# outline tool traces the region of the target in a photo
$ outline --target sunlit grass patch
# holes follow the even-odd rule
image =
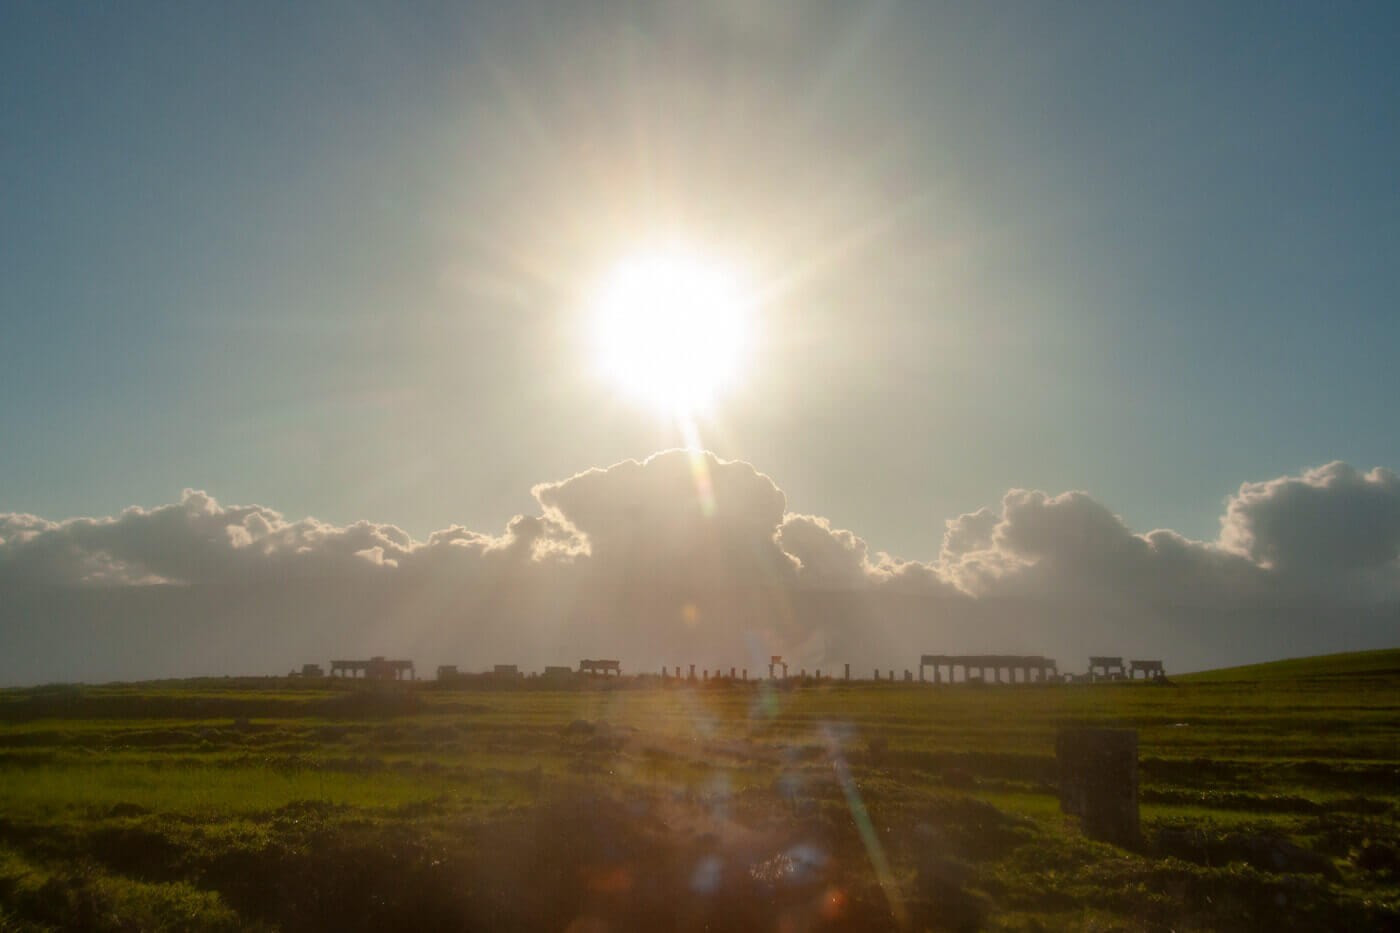
[[[470,791],[438,778],[413,777],[387,772],[358,775],[311,768],[293,769],[258,767],[153,767],[140,765],[97,763],[85,766],[45,766],[5,773],[0,781],[0,813],[28,817],[47,812],[56,814],[80,810],[100,810],[119,804],[131,804],[157,813],[210,814],[234,814],[274,809],[292,801],[308,799],[366,808],[390,807],[429,799],[446,794],[470,797]]]
[[[153,883],[109,874],[89,865],[53,867],[30,862],[11,849],[0,847],[0,930],[67,929],[166,931],[234,931],[260,928],[260,924],[250,925],[224,903],[219,895],[183,881]],[[23,923],[9,914],[12,910],[32,921]]]
[[[1070,825],[1061,810],[1058,798],[1048,794],[1024,793],[996,793],[978,792],[972,794],[975,798],[987,801],[1005,812],[1021,816],[1050,825]]]

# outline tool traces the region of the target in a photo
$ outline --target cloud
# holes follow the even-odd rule
[[[990,549],[993,542],[993,534],[1000,520],[999,516],[989,508],[984,507],[973,513],[965,514],[947,521],[942,552],[944,560],[956,559],[968,553]]]
[[[181,673],[202,657],[213,673],[291,666],[300,656],[362,646],[377,653],[413,651],[452,664],[508,658],[527,664],[568,663],[571,652],[616,654],[634,668],[712,659],[715,665],[756,663],[769,652],[787,654],[812,667],[883,665],[929,650],[1020,650],[1049,654],[1148,652],[1188,666],[1251,660],[1291,644],[1298,650],[1350,649],[1392,643],[1400,604],[1400,477],[1334,463],[1295,476],[1245,484],[1228,501],[1218,541],[1193,541],[1167,529],[1140,534],[1087,493],[1011,489],[996,508],[983,508],[945,522],[940,556],[925,563],[872,552],[863,539],[820,516],[787,513],[785,496],[772,479],[746,463],[678,449],[534,486],[537,514],[518,516],[496,535],[452,526],[418,541],[396,526],[363,521],[339,527],[310,518],[291,520],[267,506],[225,506],[203,491],[186,490],[179,502],[110,516],[56,521],[25,514],[0,514],[0,636],[16,647],[0,665],[0,680],[27,679],[46,669],[58,676],[146,676]],[[73,640],[107,651],[73,668]],[[118,632],[150,649],[118,663],[130,648]]]
[[[827,519],[817,516],[791,514],[784,519],[778,531],[778,544],[798,563],[798,579],[815,587],[842,589],[862,589],[882,581],[888,572],[869,563],[867,543],[849,531],[831,528]]]
[[[986,508],[948,522],[940,564],[945,576],[966,593],[978,596],[1012,596],[1023,599],[1121,607],[1125,611],[1151,604],[1205,603],[1233,607],[1242,600],[1262,598],[1269,585],[1261,567],[1216,542],[1194,542],[1172,531],[1159,529],[1142,535],[1133,533],[1122,519],[1081,490],[1051,496],[1043,492],[1015,489],[1004,495],[999,515]]]
[[[794,569],[791,559],[777,546],[775,536],[785,510],[785,497],[771,479],[744,462],[719,460],[712,454],[674,450],[658,454],[643,462],[628,460],[604,469],[590,469],[561,482],[536,485],[532,491],[547,518],[578,533],[596,572],[609,576],[704,585],[768,584],[790,579]]]
[[[1325,578],[1354,571],[1395,571],[1400,557],[1400,474],[1378,467],[1365,474],[1338,460],[1295,477],[1282,477],[1264,482],[1244,483],[1229,501],[1222,523],[1221,544],[1261,566],[1283,573]]]

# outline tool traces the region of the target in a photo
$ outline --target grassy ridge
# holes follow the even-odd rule
[[[1232,681],[1296,680],[1339,677],[1390,678],[1400,677],[1400,649],[1380,649],[1282,660],[1206,671],[1178,676],[1175,680],[1188,683],[1214,683]]]
[[[1400,924],[1400,677],[1372,652],[1367,660],[1310,659],[1295,671],[1367,670],[1367,676],[1195,677],[1174,685],[974,686],[828,683],[802,687],[708,684],[556,691],[460,692],[414,683],[383,689],[268,681],[144,684],[0,691],[0,929],[549,929],[593,918],[617,928],[696,928],[927,929],[1388,929]],[[1085,840],[1057,805],[1053,751],[1056,726],[1069,720],[1135,727],[1139,731],[1143,843],[1128,850]]]

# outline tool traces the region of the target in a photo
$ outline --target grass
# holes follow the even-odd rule
[[[1342,677],[1391,679],[1400,674],[1400,649],[1384,649],[1282,660],[1213,670],[1184,675],[1175,679],[1183,682],[1214,683],[1230,681],[1293,680]]]
[[[450,782],[389,772],[357,775],[306,767],[210,767],[198,764],[89,763],[73,765],[45,765],[27,769],[18,777],[0,783],[0,816],[25,817],[41,814],[61,815],[68,811],[93,812],[123,805],[161,813],[206,817],[223,817],[273,810],[299,800],[314,800],[340,806],[367,808],[393,807],[442,796],[454,789]]]
[[[711,684],[550,691],[451,691],[420,683],[392,689],[255,679],[0,690],[0,929],[271,929],[560,928],[593,916],[620,928],[797,926],[863,929],[907,925],[932,929],[1384,929],[1399,926],[1400,652],[1370,652],[1193,675],[1172,686],[1137,684],[984,687],[826,683],[798,688]],[[1131,726],[1139,731],[1143,843],[1127,850],[1085,840],[1055,798],[1054,732],[1066,721]],[[782,881],[795,863],[808,874]],[[810,866],[790,853],[817,852]]]

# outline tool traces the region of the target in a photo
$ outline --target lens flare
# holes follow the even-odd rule
[[[880,885],[887,899],[892,914],[901,929],[907,928],[907,916],[895,877],[866,808],[834,730],[825,729],[825,737],[834,772]]]
[[[716,506],[713,488],[704,450],[701,445],[698,430],[693,418],[687,416],[680,419],[680,427],[689,456],[691,471],[696,487],[701,514],[707,518],[714,517]]]

